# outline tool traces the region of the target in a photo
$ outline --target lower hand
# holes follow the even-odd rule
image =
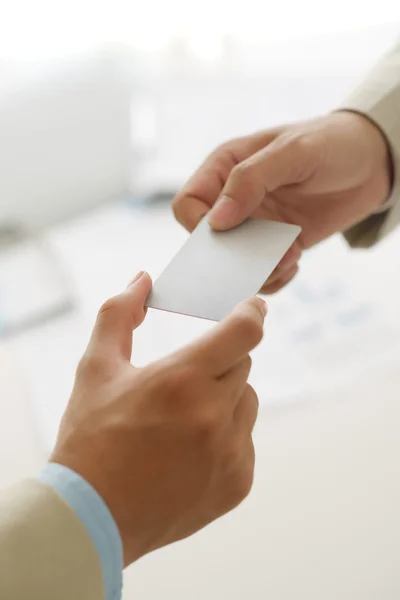
[[[262,339],[265,305],[261,299],[253,298],[239,305],[233,313],[200,339],[174,354],[140,370],[131,365],[132,331],[141,324],[145,316],[144,302],[151,288],[151,279],[144,273],[121,294],[106,302],[99,313],[88,348],[78,367],[74,389],[63,419],[51,461],[64,465],[74,470],[92,484],[105,501],[114,517],[123,541],[125,566],[151,551],[188,536],[235,507],[246,497],[252,485],[254,462],[252,432],[258,409],[257,395],[247,382],[251,364],[249,353]]]
[[[209,210],[209,222],[214,229],[223,230],[232,228],[251,216],[301,225],[302,232],[262,289],[266,294],[277,291],[295,276],[302,251],[336,232],[343,231],[370,215],[389,196],[391,180],[391,161],[385,138],[379,129],[366,118],[358,114],[343,111],[313,120],[275,128],[253,135],[233,140],[216,149],[187,183],[173,201],[173,207],[177,220],[191,231]]]

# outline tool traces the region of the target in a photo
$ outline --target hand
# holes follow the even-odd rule
[[[188,536],[238,505],[249,492],[252,484],[254,464],[254,451],[251,434],[257,416],[258,402],[256,394],[247,382],[251,364],[249,352],[261,341],[266,305],[260,298],[253,298],[239,305],[232,314],[196,342],[162,360],[144,368],[136,369],[130,363],[133,330],[141,324],[145,316],[144,302],[151,288],[151,279],[144,273],[121,294],[106,302],[100,310],[88,348],[78,367],[74,389],[63,419],[51,461],[67,466],[86,478],[104,499],[115,519],[123,541],[125,566],[150,551]]]
[[[391,181],[391,161],[386,141],[380,130],[365,117],[351,112],[339,112],[317,119],[281,127],[231,141],[216,149],[187,183],[172,203],[176,219],[190,231],[210,209],[209,222],[215,230],[224,230],[236,226],[251,215],[256,217],[296,224],[302,226],[302,232],[262,289],[266,293],[277,291],[295,276],[302,250],[308,248],[336,232],[343,231],[370,215],[389,196]]]

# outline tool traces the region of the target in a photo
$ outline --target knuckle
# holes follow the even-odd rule
[[[212,154],[215,156],[218,156],[227,152],[231,150],[232,142],[233,144],[235,140],[227,140],[218,145],[214,150]]]
[[[241,444],[235,439],[231,443],[226,446],[225,453],[225,466],[228,471],[235,472],[243,454],[243,449]]]
[[[243,381],[247,380],[251,371],[252,365],[252,360],[249,354],[240,360],[240,361],[233,369],[240,378]]]
[[[191,365],[180,365],[165,369],[159,380],[158,389],[162,390],[163,402],[169,414],[183,421],[186,427],[200,444],[210,442],[220,427],[224,417],[223,413],[215,403],[209,401],[210,390],[205,386],[204,377],[199,369]]]
[[[245,400],[248,404],[249,410],[255,420],[251,422],[253,426],[249,429],[253,429],[254,424],[257,419],[259,410],[259,399],[258,395],[254,389],[250,384],[247,384],[245,395]]]
[[[106,365],[104,359],[94,354],[85,353],[79,362],[77,367],[76,374],[76,378],[96,378],[104,376]]]
[[[193,427],[196,435],[198,439],[202,442],[207,442],[212,440],[219,429],[220,423],[220,419],[217,411],[210,410],[203,410],[194,415],[193,423]]]
[[[299,135],[295,135],[290,138],[290,143],[291,147],[297,151],[301,152],[307,149],[310,145],[308,136],[304,134],[297,134]]]
[[[240,475],[237,479],[236,484],[234,491],[236,498],[237,505],[238,504],[243,501],[249,494],[252,488],[254,477],[254,468],[246,467],[241,471]]]
[[[120,299],[119,296],[114,296],[114,297],[107,299],[102,305],[99,310],[98,315],[100,318],[113,312],[117,309],[120,303]]]
[[[232,176],[235,180],[239,180],[244,183],[252,183],[254,178],[253,175],[253,168],[251,164],[245,161],[243,161],[235,166],[232,170]]]
[[[145,308],[141,305],[137,304],[134,308],[133,310],[129,306],[130,312],[128,316],[127,323],[129,322],[130,325],[132,329],[136,329],[143,321],[146,313],[146,308]]]
[[[312,132],[297,131],[288,133],[283,139],[282,150],[288,153],[289,160],[292,162],[291,166],[295,173],[300,177],[310,173],[317,166],[321,151],[321,146],[315,136]]]
[[[250,355],[248,354],[243,360],[243,364],[245,369],[249,372],[251,371],[252,365],[252,359]]]
[[[259,401],[258,395],[254,388],[249,384],[247,384],[245,392],[245,396],[247,401],[258,405]]]
[[[254,479],[254,461],[234,473],[230,479],[229,484],[227,487],[229,496],[228,502],[230,508],[234,508],[240,504],[249,494],[252,488]]]
[[[281,147],[289,149],[302,151],[314,145],[314,141],[313,136],[308,133],[304,131],[298,130],[289,130],[280,136]]]
[[[168,397],[173,400],[178,400],[182,398],[187,399],[197,388],[198,373],[196,369],[190,365],[181,365],[170,367],[165,369],[161,378],[160,379],[160,385]]]
[[[212,160],[212,161],[220,159],[230,154],[232,150],[232,146],[236,143],[236,139],[231,139],[222,143],[215,148],[211,153],[208,158],[208,160]]]

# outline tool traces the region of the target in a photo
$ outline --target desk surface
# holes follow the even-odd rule
[[[399,466],[400,380],[400,361],[395,360],[376,371],[321,395],[309,393],[300,396],[297,402],[280,407],[266,404],[262,409],[255,435],[257,455],[256,482],[251,496],[240,508],[191,539],[151,555],[130,568],[126,574],[125,599],[155,600],[161,597],[176,600],[230,599],[275,600],[397,600],[400,595],[400,473]],[[28,400],[30,391],[10,353],[0,346],[0,484],[5,486],[24,476],[34,474],[46,458],[42,443],[32,425],[32,410]],[[98,282],[97,296],[106,292]],[[116,276],[110,287],[121,283]]]

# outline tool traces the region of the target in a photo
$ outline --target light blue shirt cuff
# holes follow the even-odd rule
[[[49,486],[74,510],[86,529],[97,551],[101,563],[106,600],[120,600],[122,593],[123,552],[121,538],[116,524],[112,515],[104,501],[92,486],[83,478],[75,472],[68,468],[54,463],[49,463],[41,472],[38,477],[40,481]]]

